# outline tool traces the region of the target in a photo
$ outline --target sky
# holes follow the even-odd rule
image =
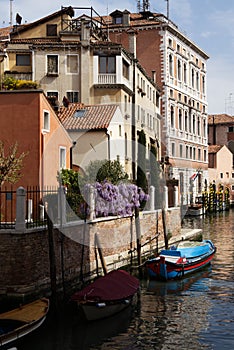
[[[234,0],[169,0],[169,17],[187,37],[200,47],[204,51],[208,54],[209,58],[207,62],[207,87],[208,113],[213,114],[226,113],[234,115],[234,41]],[[16,13],[19,13],[22,18],[22,23],[29,23],[60,10],[62,6],[87,7],[92,7],[99,15],[106,15],[117,9],[122,10],[128,9],[131,12],[137,12],[137,0],[55,0],[51,1],[47,0],[34,1],[24,0],[0,0],[0,27],[8,26],[12,17],[12,23],[15,24]],[[149,0],[151,12],[159,12],[167,16],[167,0]]]

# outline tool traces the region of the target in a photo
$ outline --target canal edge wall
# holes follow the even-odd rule
[[[95,237],[98,236],[101,251],[108,271],[130,265],[137,257],[136,226],[135,217],[107,217],[85,222],[70,223],[63,227],[54,227],[52,232],[53,246],[51,250],[48,229],[34,230],[32,229],[17,233],[13,230],[1,230],[0,237],[1,241],[0,248],[1,271],[0,278],[0,298],[18,298],[23,300],[51,294],[51,278],[56,278],[56,292],[68,295],[75,289],[103,272],[100,257],[95,246]],[[141,212],[139,217],[142,252],[143,257],[154,253],[157,247],[162,248],[164,244],[163,233],[162,214],[161,210]],[[168,233],[170,237],[169,245],[184,238],[181,229],[180,207],[176,208],[169,208],[166,213],[166,220]],[[51,276],[51,264],[54,260],[55,274]],[[158,232],[158,241],[156,238]]]

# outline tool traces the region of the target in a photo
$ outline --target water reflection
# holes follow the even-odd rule
[[[198,350],[202,349],[215,350],[232,350],[234,339],[233,329],[234,319],[234,280],[233,276],[234,256],[234,211],[230,210],[211,217],[188,219],[185,223],[186,227],[201,228],[205,239],[209,238],[215,243],[217,250],[211,266],[182,280],[165,282],[141,280],[142,287],[140,301],[137,308],[133,309],[129,308],[125,312],[102,321],[90,323],[85,323],[78,319],[72,310],[64,309],[55,317],[51,315],[44,325],[33,334],[27,337],[17,345],[18,350],[107,350],[173,350],[177,347],[181,350]]]

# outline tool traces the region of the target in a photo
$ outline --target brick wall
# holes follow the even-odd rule
[[[53,233],[54,251],[56,271],[57,289],[58,292],[65,288],[65,292],[69,294],[73,288],[78,285],[82,277],[86,280],[89,279],[96,274],[97,263],[101,271],[101,266],[100,259],[96,260],[97,254],[95,254],[95,235],[98,235],[99,240],[105,260],[108,271],[112,269],[130,264],[131,255],[136,259],[136,238],[135,219],[127,218],[113,218],[99,219],[85,224],[67,226],[61,230],[54,228]],[[0,230],[0,255],[1,263],[0,286],[0,298],[4,296],[13,297],[28,297],[30,296],[50,294],[50,265],[51,257],[49,248],[48,231],[47,229],[40,231],[30,231],[20,234],[13,231],[9,232]],[[157,228],[160,233],[159,240],[163,245],[163,232],[161,212],[144,212],[140,214],[140,222],[141,242],[144,247],[141,252],[144,254],[156,248],[156,240],[152,240],[149,245],[143,245],[148,241],[155,237]],[[168,230],[175,237],[180,231],[180,210],[174,208],[167,211],[167,224]]]

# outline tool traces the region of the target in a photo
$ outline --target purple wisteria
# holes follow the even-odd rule
[[[145,194],[143,190],[137,186],[133,184],[125,183],[121,183],[118,185],[114,185],[107,181],[102,182],[104,183],[97,182],[92,185],[86,185],[86,190],[90,189],[91,186],[93,187],[95,208],[94,209],[96,217],[105,217],[111,215],[123,216],[127,216],[132,215],[135,209],[136,208],[141,206],[141,204],[147,202],[149,198],[149,195]]]

